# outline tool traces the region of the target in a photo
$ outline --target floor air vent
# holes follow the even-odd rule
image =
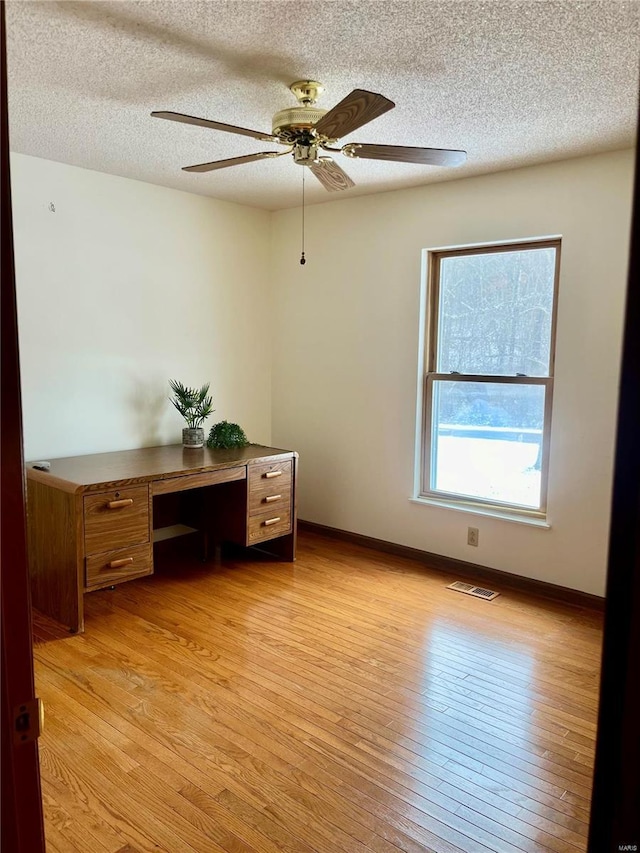
[[[451,584],[447,587],[454,590],[486,600],[494,600],[500,593],[470,584],[458,581]]]

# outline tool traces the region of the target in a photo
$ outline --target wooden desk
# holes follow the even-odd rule
[[[226,450],[188,449],[175,445],[50,460],[50,472],[38,471],[27,462],[27,508],[30,574],[33,606],[69,627],[72,632],[84,631],[83,604],[84,593],[153,573],[153,532],[179,523],[200,530],[216,543],[226,541],[249,547],[259,547],[289,561],[295,560],[297,453],[258,445]]]

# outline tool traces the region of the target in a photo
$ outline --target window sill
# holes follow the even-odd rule
[[[547,519],[498,508],[478,505],[464,504],[435,498],[419,497],[409,497],[410,502],[423,505],[431,506],[499,519],[545,529],[551,529],[551,524]]]

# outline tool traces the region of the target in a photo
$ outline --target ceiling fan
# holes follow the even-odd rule
[[[242,135],[287,146],[285,151],[267,151],[185,167],[186,172],[206,172],[250,162],[292,154],[295,163],[308,167],[328,192],[344,190],[356,185],[331,156],[320,155],[320,151],[342,154],[350,158],[380,160],[427,165],[456,166],[466,162],[466,151],[457,150],[357,143],[348,143],[340,148],[334,147],[340,138],[349,134],[393,108],[396,104],[382,95],[356,88],[340,102],[328,111],[315,106],[316,101],[325,88],[317,81],[295,81],[289,87],[298,100],[298,105],[281,110],[273,116],[271,134],[169,111],[155,111],[150,114],[155,117]]]

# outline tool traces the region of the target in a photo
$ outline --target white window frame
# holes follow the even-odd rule
[[[421,365],[418,390],[419,418],[416,452],[417,462],[415,500],[513,518],[517,520],[545,520],[547,516],[549,467],[559,280],[561,245],[561,237],[553,236],[486,244],[425,250],[421,313]],[[438,341],[440,266],[442,259],[448,257],[528,250],[537,248],[552,248],[556,251],[548,375],[543,377],[498,375],[437,373],[436,366]],[[545,389],[545,404],[542,437],[540,508],[533,508],[431,489],[431,473],[434,462],[435,449],[432,442],[432,411],[433,383],[437,381],[479,382],[526,385],[543,385]]]

